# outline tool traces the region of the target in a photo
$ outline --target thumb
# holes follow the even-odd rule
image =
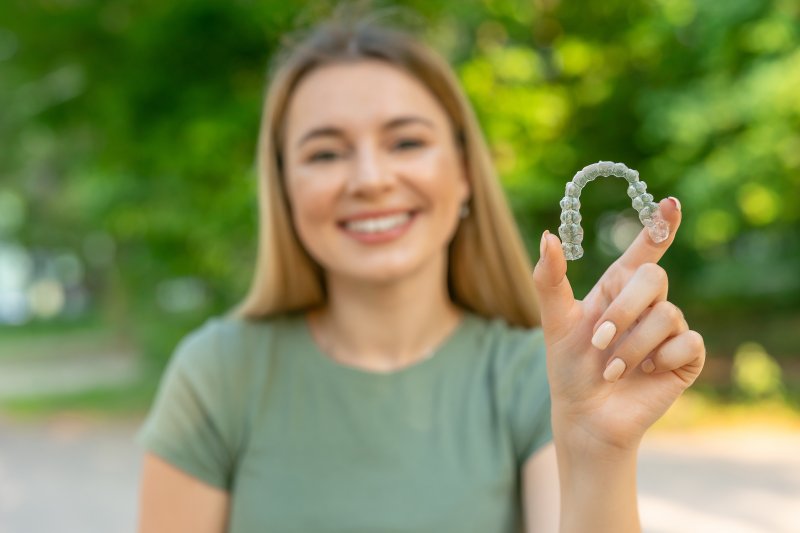
[[[575,303],[574,293],[566,276],[567,265],[560,239],[546,230],[542,236],[540,247],[540,258],[534,269],[533,278],[538,299],[543,329],[551,331],[556,331],[568,326],[568,315]]]

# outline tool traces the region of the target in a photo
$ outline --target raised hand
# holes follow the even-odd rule
[[[672,227],[670,238],[656,245],[644,229],[621,257],[610,266],[583,300],[576,300],[567,277],[567,264],[557,236],[546,231],[542,237],[541,256],[533,272],[547,349],[548,370],[553,406],[553,427],[556,438],[570,447],[589,453],[605,449],[635,449],[644,433],[697,378],[704,364],[705,350],[702,336],[689,328],[680,309],[667,300],[668,275],[657,263],[672,243],[681,219],[680,209],[670,198],[660,201],[661,211]]]

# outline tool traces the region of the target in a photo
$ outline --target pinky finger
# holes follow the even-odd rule
[[[694,382],[702,369],[705,361],[706,351],[703,337],[697,331],[687,330],[664,343],[658,348],[650,359],[652,364],[642,364],[642,369],[647,369],[648,373],[659,373],[672,371],[689,386]]]

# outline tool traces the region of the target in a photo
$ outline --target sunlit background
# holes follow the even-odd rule
[[[121,425],[122,443],[148,407],[163,368],[178,339],[209,317],[224,312],[243,296],[254,266],[256,216],[254,154],[267,64],[285,33],[327,14],[332,3],[241,0],[143,1],[109,0],[4,0],[0,5],[0,439],[0,530],[25,523],[26,485],[14,476],[12,451],[26,449],[21,436],[85,444],[109,427]],[[684,209],[683,224],[663,263],[670,275],[670,299],[683,309],[691,326],[705,335],[709,359],[701,380],[655,430],[667,433],[727,428],[751,436],[800,432],[800,12],[796,0],[608,0],[601,2],[563,2],[556,0],[439,0],[380,3],[404,8],[392,17],[418,29],[453,65],[477,111],[534,262],[541,231],[557,229],[564,184],[582,166],[602,159],[623,162],[639,171],[654,197],[678,196]],[[570,265],[569,277],[581,297],[641,229],[622,181],[609,178],[594,181],[581,196],[586,256]],[[674,514],[671,508],[650,503],[650,517]],[[132,512],[121,497],[120,512]]]

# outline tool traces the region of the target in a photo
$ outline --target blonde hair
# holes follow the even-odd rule
[[[518,230],[493,166],[487,145],[473,111],[452,70],[445,60],[408,33],[363,20],[355,22],[330,21],[314,28],[301,42],[289,48],[279,59],[268,86],[260,129],[257,160],[259,211],[259,241],[256,267],[248,294],[231,313],[240,318],[255,320],[279,313],[313,308],[326,302],[323,269],[311,258],[300,242],[292,224],[282,171],[281,150],[285,113],[290,97],[302,78],[312,70],[323,65],[369,59],[385,61],[411,74],[431,91],[448,115],[460,146],[471,187],[471,213],[461,221],[449,246],[448,261],[448,289],[453,302],[486,317],[503,317],[509,324],[532,328],[540,323],[532,278],[532,268]]]

